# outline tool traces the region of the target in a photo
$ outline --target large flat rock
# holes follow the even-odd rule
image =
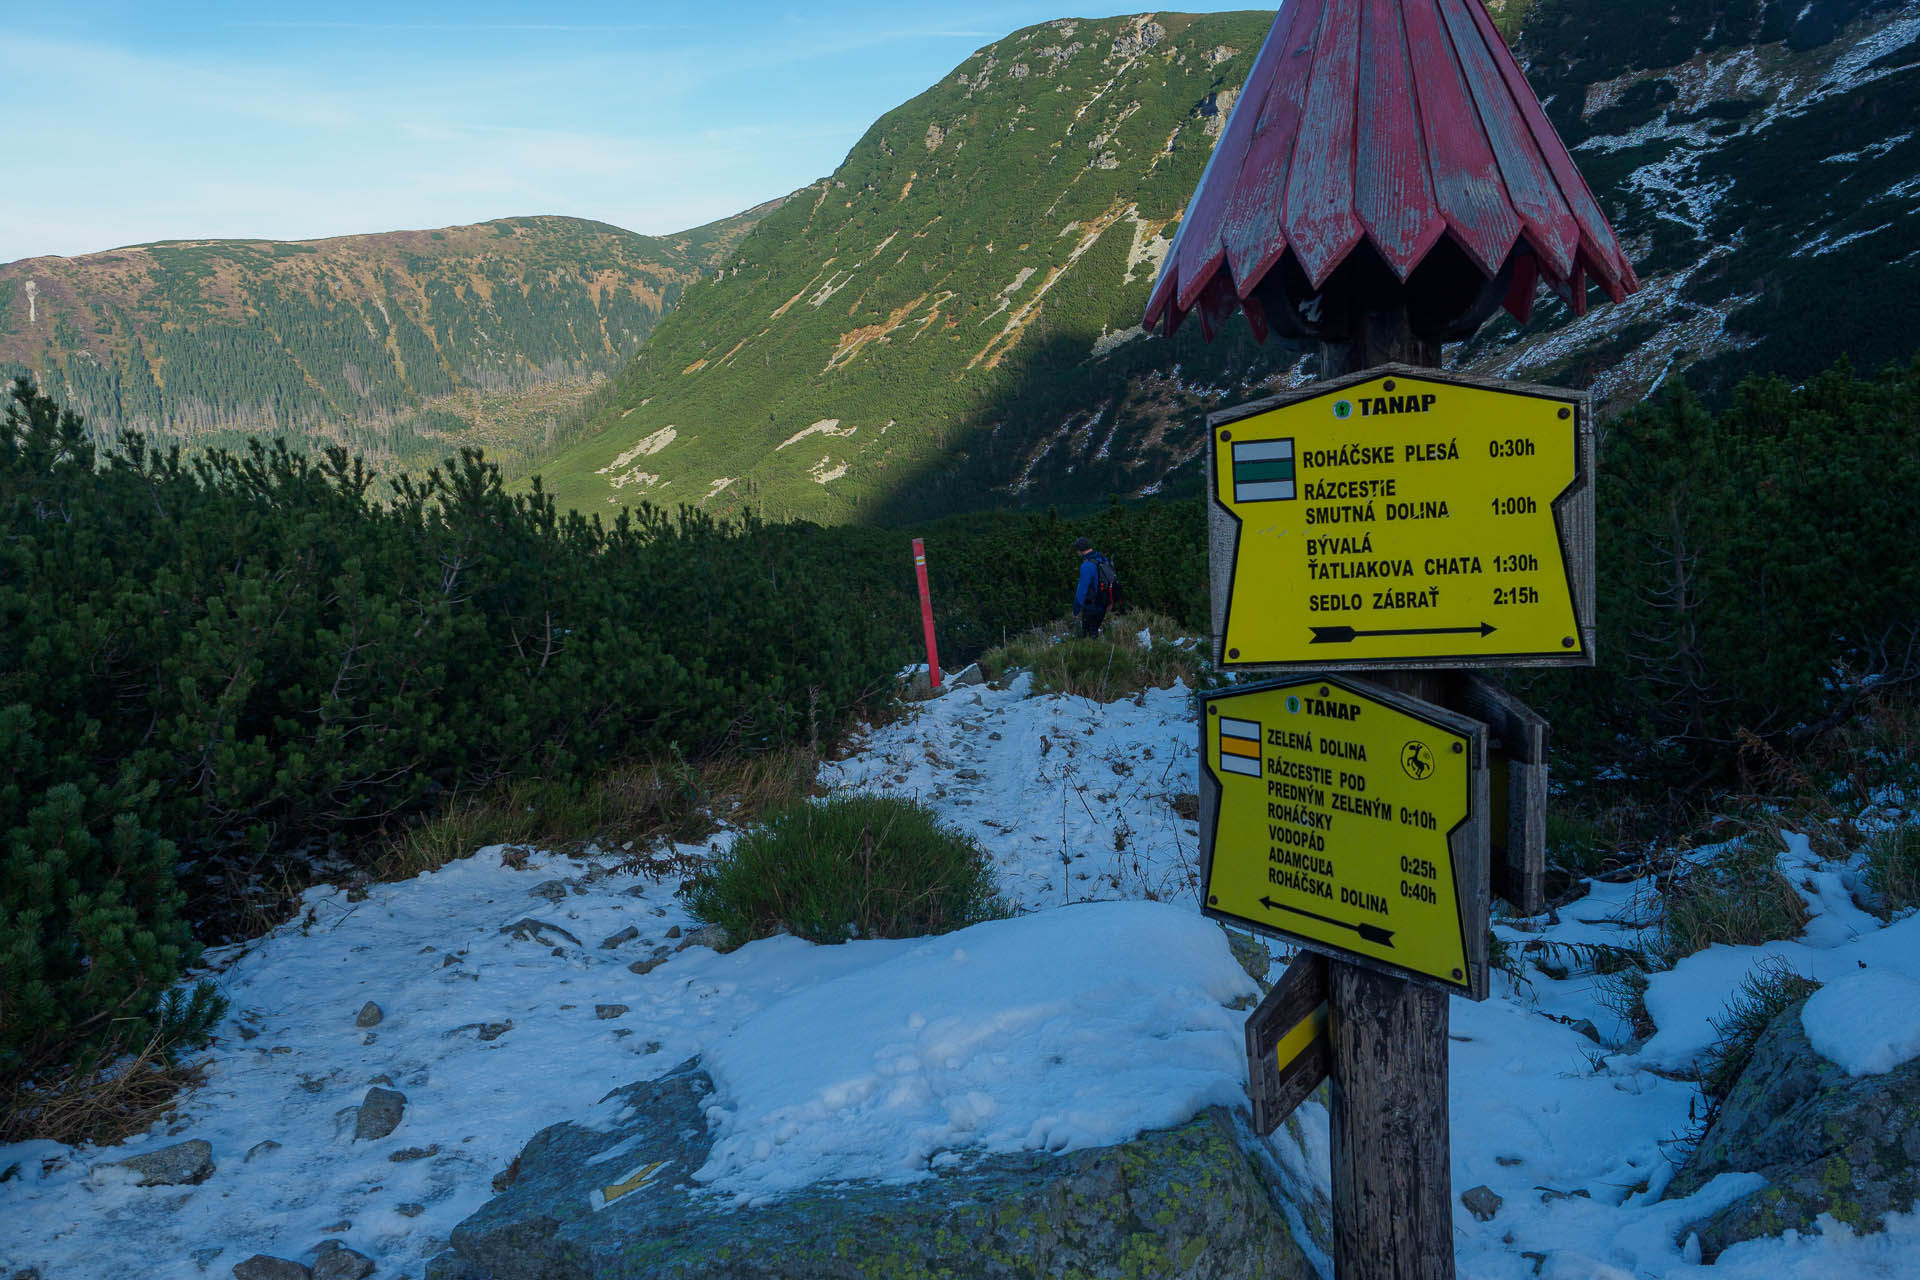
[[[1176,1128],[1146,1133],[1127,1143],[1063,1155],[1024,1153],[987,1156],[915,1183],[822,1186],[766,1204],[736,1209],[691,1180],[713,1144],[702,1112],[712,1081],[691,1061],[663,1077],[617,1090],[621,1119],[606,1131],[566,1122],[540,1131],[520,1154],[511,1186],[452,1232],[452,1250],[429,1265],[428,1280],[530,1280],[866,1277],[1145,1277],[1202,1280],[1307,1280],[1313,1273],[1290,1233],[1277,1191],[1230,1113],[1217,1107]]]
[[[1801,1023],[1802,1001],[1777,1016],[1757,1042],[1753,1054],[1697,1148],[1669,1185],[1668,1197],[1690,1194],[1722,1172],[1751,1172],[1763,1175],[1769,1184],[1685,1229],[1699,1234],[1704,1258],[1710,1260],[1734,1243],[1787,1231],[1817,1232],[1819,1215],[1828,1214],[1861,1232],[1881,1229],[1888,1212],[1911,1210],[1920,1191],[1920,1061],[1909,1062],[1884,1075],[1853,1076],[1815,1051]]]

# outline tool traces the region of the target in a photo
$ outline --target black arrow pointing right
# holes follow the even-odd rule
[[[1350,643],[1359,638],[1376,637],[1457,634],[1477,634],[1484,637],[1496,630],[1495,626],[1484,622],[1476,626],[1399,629],[1360,630],[1346,625],[1312,627],[1313,637],[1311,644],[1336,643]]]
[[[1317,920],[1330,925],[1355,931],[1361,939],[1378,945],[1391,947],[1393,931],[1372,924],[1343,921],[1274,901],[1264,895],[1259,901],[1266,909],[1290,912]]]

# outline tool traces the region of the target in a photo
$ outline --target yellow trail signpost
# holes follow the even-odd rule
[[[1592,437],[1583,393],[1499,383],[1391,366],[1215,415],[1209,457],[1209,509],[1216,658],[1227,669],[1591,664],[1593,588],[1590,570]]]
[[[1322,677],[1202,695],[1202,820],[1205,914],[1309,947],[1483,1000],[1487,990],[1485,955],[1488,907],[1488,778],[1484,724],[1355,679]]]

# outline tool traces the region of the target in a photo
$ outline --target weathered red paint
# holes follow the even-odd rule
[[[1254,289],[1290,254],[1316,290],[1363,240],[1404,280],[1444,236],[1452,239],[1490,280],[1511,262],[1515,275],[1503,305],[1524,321],[1541,280],[1583,314],[1589,278],[1616,302],[1640,285],[1610,226],[1480,0],[1290,0],[1279,12],[1184,216],[1145,311],[1144,325],[1172,330],[1194,310],[1209,334],[1238,305],[1261,337],[1267,321]]]
[[[923,627],[923,634],[928,657],[929,685],[931,689],[938,690],[941,684],[942,675],[938,658],[933,616],[931,606],[926,557],[923,539],[913,538],[912,544]]]

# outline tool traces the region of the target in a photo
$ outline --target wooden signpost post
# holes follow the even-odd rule
[[[1592,283],[1617,302],[1639,284],[1609,225],[1479,0],[1288,0],[1253,66],[1169,250],[1142,320],[1148,331],[1197,315],[1207,337],[1237,308],[1256,333],[1322,343],[1321,384],[1208,417],[1206,446],[1215,657],[1224,669],[1272,681],[1206,697],[1201,715],[1206,911],[1296,943],[1304,952],[1247,1024],[1250,1094],[1263,1133],[1329,1073],[1335,1274],[1340,1280],[1450,1280],[1454,1273],[1447,1098],[1448,997],[1485,998],[1487,906],[1495,888],[1524,912],[1541,908],[1547,725],[1474,669],[1593,662],[1592,418],[1583,393],[1437,373],[1443,343],[1465,340],[1501,306],[1524,323],[1542,283],[1581,315]]]

